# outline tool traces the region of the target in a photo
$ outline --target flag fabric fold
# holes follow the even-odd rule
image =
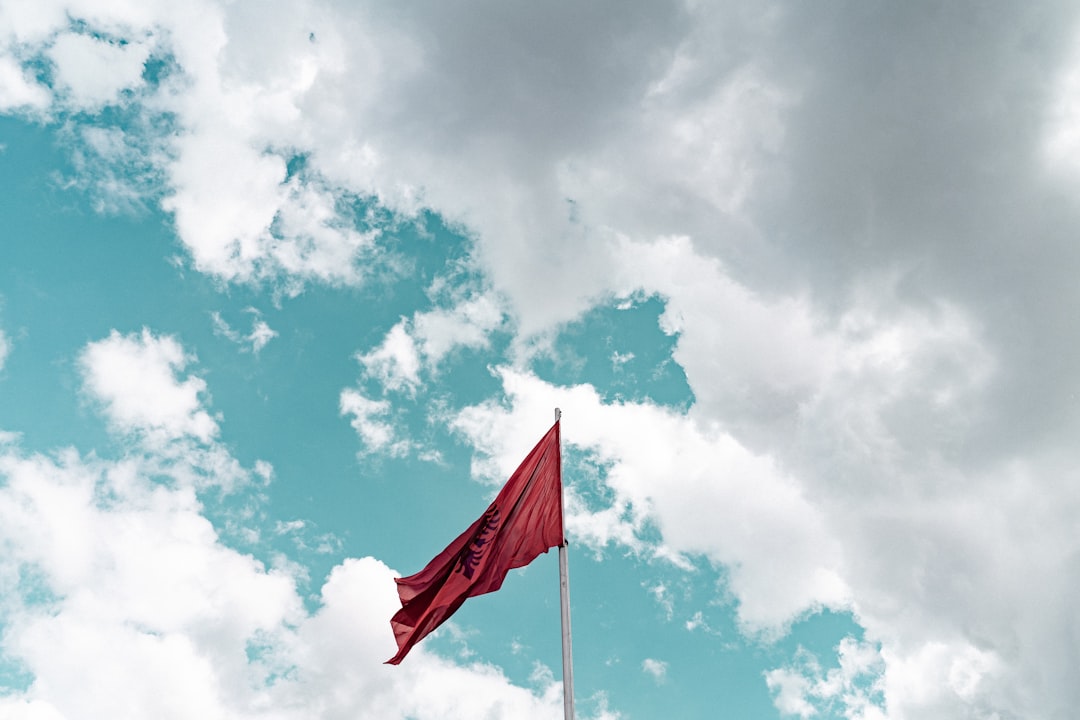
[[[387,664],[399,664],[413,646],[449,618],[467,598],[499,590],[509,570],[527,565],[540,554],[563,543],[564,537],[561,489],[560,427],[558,420],[526,457],[481,517],[415,575],[395,579],[402,607],[390,620],[399,651]]]

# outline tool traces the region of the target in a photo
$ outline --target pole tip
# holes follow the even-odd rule
[[[561,411],[559,408],[555,408],[554,413],[556,422],[560,420],[561,418]]]

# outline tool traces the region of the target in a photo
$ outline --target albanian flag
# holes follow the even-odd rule
[[[398,665],[414,645],[448,619],[468,598],[498,590],[509,570],[527,565],[540,554],[563,543],[563,524],[561,494],[560,428],[558,420],[528,455],[481,517],[415,575],[396,579],[402,608],[390,619],[399,652],[386,663]]]

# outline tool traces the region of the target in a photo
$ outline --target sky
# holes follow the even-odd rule
[[[416,572],[476,518],[561,409],[577,706],[580,719],[1071,720],[1080,701],[1080,332],[1080,7],[1071,2],[794,2],[706,0],[379,3],[326,0],[0,0],[0,717],[21,720],[157,718],[243,720],[553,720],[562,717],[558,574],[554,551],[508,577],[501,591],[471,600],[395,668],[389,619],[399,606],[392,578]]]

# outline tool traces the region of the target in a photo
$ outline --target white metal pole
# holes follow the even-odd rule
[[[574,705],[571,629],[568,569],[566,533],[564,524],[563,538],[558,550],[560,578],[561,620],[562,634],[562,650],[564,701],[564,720],[575,720]],[[565,522],[563,492],[560,486],[560,499],[562,516]],[[555,415],[556,423],[561,419],[561,409],[555,408]],[[561,468],[561,445],[560,447],[560,470]]]

